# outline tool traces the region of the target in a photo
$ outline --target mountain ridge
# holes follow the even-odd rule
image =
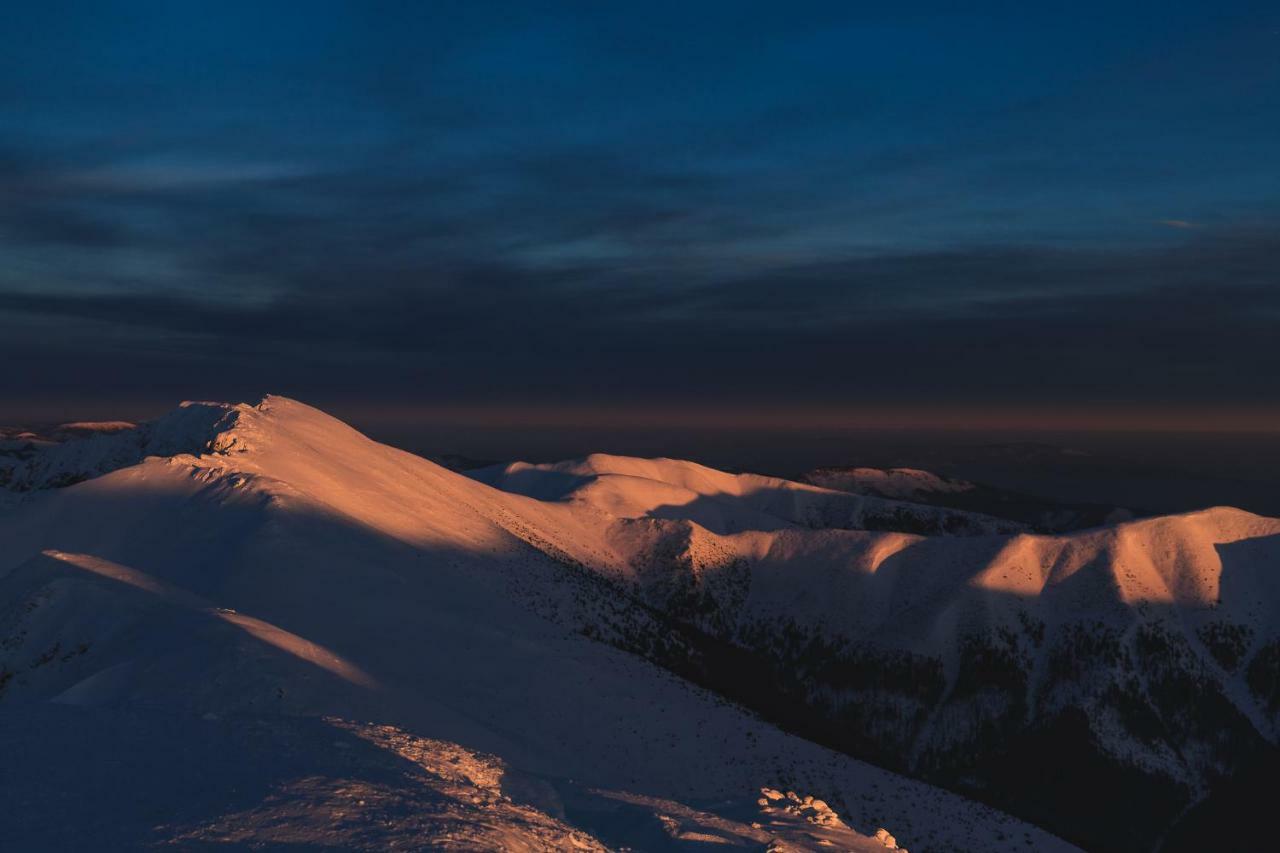
[[[69,455],[76,462],[26,470],[111,470],[62,488],[26,489],[0,515],[1,701],[56,700],[90,706],[156,704],[193,714],[262,712],[374,720],[492,754],[576,798],[557,778],[569,776],[665,799],[742,796],[756,786],[795,786],[833,803],[864,836],[883,823],[914,849],[985,849],[1004,817],[845,758],[854,754],[1042,821],[1054,818],[1018,793],[1031,764],[1055,761],[1065,766],[1055,797],[1072,790],[1082,810],[1052,828],[1097,850],[1132,847],[1170,827],[1181,810],[1214,795],[1219,778],[1275,744],[1280,655],[1274,558],[1280,522],[1225,507],[1058,535],[946,529],[936,508],[893,504],[912,524],[930,518],[937,534],[848,528],[867,518],[862,497],[667,460],[598,456],[559,465],[505,467],[463,475],[368,439],[339,421],[285,397],[266,397],[258,406],[190,403],[168,417]],[[732,709],[722,695],[831,750],[805,743]],[[1154,791],[1130,806],[1125,830],[1112,791]],[[652,709],[634,731],[620,732],[627,702]],[[610,844],[628,836],[607,821],[585,827]],[[502,707],[521,696],[527,717]],[[448,686],[428,696],[417,684]]]
[[[378,445],[324,414],[284,398],[268,397],[258,406],[189,405],[147,434],[176,435],[170,456],[151,455],[69,486],[25,491],[0,514],[0,715],[50,701],[98,714],[164,709],[186,737],[198,737],[206,716],[242,720],[292,739],[296,721],[324,716],[367,721],[500,757],[533,787],[540,810],[603,845],[674,850],[699,833],[745,847],[776,842],[811,848],[822,833],[843,832],[841,843],[858,850],[881,825],[918,849],[983,850],[998,832],[1023,835],[1048,849],[1070,849],[1064,842],[1006,816],[788,735],[719,698],[633,656],[583,636],[583,619],[602,631],[615,619],[619,634],[660,634],[661,615],[599,591],[593,580],[565,561],[619,568],[630,551],[609,545],[598,516],[499,492],[412,455]],[[827,828],[755,803],[760,787],[800,790],[833,803],[845,823]],[[123,850],[146,838],[212,839],[219,806],[201,801],[202,813],[162,832],[128,823],[140,835],[116,838]],[[70,759],[57,751],[62,736],[52,721],[27,768]],[[13,797],[3,818],[38,835],[40,810],[27,814]],[[480,794],[475,820],[500,819],[504,794]],[[130,743],[140,738],[128,716],[120,729],[104,716],[102,726]],[[418,844],[450,829],[444,819],[421,826]],[[278,779],[275,797],[299,797],[296,779]],[[277,818],[253,823],[264,834],[282,814],[269,798],[261,807]],[[163,797],[161,779],[146,786]],[[628,792],[626,802],[601,791]]]

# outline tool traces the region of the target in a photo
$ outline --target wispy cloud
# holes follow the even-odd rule
[[[240,162],[178,158],[159,158],[68,172],[54,177],[56,182],[68,189],[103,192],[139,193],[202,189],[294,179],[310,174],[311,170],[301,164],[277,162]]]
[[[1146,400],[1222,397],[1262,401],[1263,378],[1280,373],[1280,352],[1273,345],[1280,231],[1217,235],[1172,248],[1070,251],[1028,246],[858,257],[736,275],[730,272],[673,284],[670,270],[619,271],[612,265],[531,263],[517,253],[467,265],[430,243],[388,259],[343,239],[344,223],[323,221],[296,233],[289,227],[266,227],[252,266],[278,289],[269,300],[226,294],[223,255],[193,258],[194,274],[219,285],[199,292],[0,291],[0,359],[19,360],[36,347],[46,356],[23,373],[35,388],[72,364],[81,382],[145,372],[154,381],[167,370],[175,382],[207,387],[235,376],[302,394],[307,388],[422,389],[423,399],[543,397],[549,400],[615,393],[735,398],[769,389],[812,399],[983,399],[987,397]],[[213,243],[234,242],[242,232],[221,221],[207,236]],[[53,327],[86,329],[51,341],[44,318],[58,318]]]
[[[0,373],[0,387],[148,387],[171,380],[179,395],[224,396],[228,381],[293,390],[344,382],[396,394],[531,396],[656,392],[702,396],[782,389],[817,398],[935,396],[1271,395],[1280,355],[1271,339],[1280,305],[1280,206],[1264,191],[1275,172],[1276,111],[1268,109],[1280,72],[1265,49],[1206,67],[1210,24],[1157,37],[1147,16],[1116,16],[1105,34],[1088,15],[1008,21],[1011,29],[829,3],[831,15],[741,15],[732,3],[698,5],[710,27],[695,26],[678,4],[600,4],[590,16],[474,0],[442,17],[419,3],[376,15],[360,4],[317,4],[305,23],[269,3],[247,28],[240,14],[150,16],[145,33],[127,15],[70,22],[49,4],[19,4],[26,22],[0,28],[0,361],[24,366]],[[1144,38],[1157,54],[1195,58],[1153,97],[1151,79],[1124,64]],[[1105,36],[1090,74],[1066,60]],[[1244,235],[1226,223],[1250,222],[1266,232]]]

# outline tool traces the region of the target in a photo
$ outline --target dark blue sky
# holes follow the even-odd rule
[[[0,415],[20,416],[46,401],[246,396],[260,390],[391,405],[684,405],[941,406],[957,404],[1280,406],[1280,9],[1275,3],[883,4],[833,3],[164,3],[11,3],[0,31],[0,259]]]

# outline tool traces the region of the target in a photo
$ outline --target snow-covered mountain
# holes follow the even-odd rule
[[[1130,520],[1139,514],[1127,507],[1053,500],[912,468],[824,467],[807,472],[799,477],[803,482],[839,491],[987,514],[1017,523],[1034,532],[1047,533],[1062,533]]]
[[[650,459],[594,454],[586,458],[541,466],[521,462],[465,471],[471,477],[504,490],[546,501],[564,501],[602,511],[613,517],[687,520],[716,534],[731,534],[747,530],[777,530],[796,527],[815,529],[880,530],[963,536],[1020,532],[1023,525],[985,515],[840,491],[756,474],[730,474],[684,460]]]
[[[206,416],[197,408],[187,406],[153,423],[138,425],[125,422],[83,422],[63,424],[46,435],[29,432],[0,432],[0,498],[11,502],[15,494],[65,486],[138,462],[151,455],[162,456],[180,452],[189,444],[193,432],[199,432]]]
[[[618,518],[600,508],[512,495],[366,438],[315,409],[273,396],[257,405],[190,404],[150,424],[47,445],[10,465],[9,500],[0,517],[0,843],[13,850],[135,849],[155,843],[383,850],[393,846],[468,849],[693,849],[710,844],[740,848],[885,850],[889,841],[918,850],[993,850],[1014,842],[1047,851],[1071,847],[1027,823],[800,738],[620,647],[644,639],[653,660],[689,645],[673,618],[623,590],[617,581],[684,541],[726,539],[688,521]]]
[[[760,477],[728,475],[685,462],[596,456],[552,465],[517,464],[469,473],[506,489],[614,519],[610,542],[632,551],[622,567],[594,566],[622,589],[673,620],[686,643],[674,649],[639,630],[614,641],[740,701],[794,730],[845,751],[991,801],[1098,849],[1149,846],[1188,809],[1219,809],[1230,779],[1274,763],[1280,724],[1280,521],[1228,508],[1133,521],[1062,535],[984,535],[975,515],[963,524],[928,524],[936,508],[905,505],[890,516],[909,519],[906,529],[962,530],[975,536],[925,536],[884,530],[845,510],[854,496]],[[1055,770],[1046,781],[1027,785],[1045,766]]]
[[[909,501],[916,501],[938,494],[961,494],[974,491],[977,485],[968,481],[940,476],[931,472],[912,468],[829,467],[812,470],[803,476],[801,480],[820,486],[860,494],[869,494]]]
[[[711,469],[688,462],[603,456],[553,465],[514,464],[460,474],[371,441],[317,410],[272,396],[257,405],[190,404],[150,425],[53,445],[24,457],[0,535],[0,732],[32,732],[0,775],[0,819],[27,839],[75,832],[76,822],[8,794],[32,790],[76,791],[83,730],[101,732],[103,760],[149,769],[147,795],[173,804],[171,820],[140,813],[113,824],[118,847],[144,840],[310,842],[373,849],[404,843],[492,847],[496,825],[504,845],[694,849],[699,843],[885,850],[880,826],[911,850],[1070,849],[1058,838],[987,807],[850,758],[850,754],[1002,806],[1094,849],[1176,849],[1180,814],[1215,807],[1232,773],[1253,773],[1274,755],[1280,699],[1280,521],[1222,508],[1045,537],[986,515]],[[234,798],[211,793],[190,768],[202,765]],[[196,739],[190,766],[172,751]]]

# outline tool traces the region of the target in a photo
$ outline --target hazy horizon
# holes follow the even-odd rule
[[[342,401],[320,407],[377,440],[422,456],[441,458],[463,465],[519,461],[542,463],[584,457],[593,453],[686,459],[716,468],[794,478],[813,468],[832,466],[909,467],[1055,499],[1122,505],[1149,512],[1171,512],[1226,504],[1266,514],[1280,514],[1280,498],[1272,486],[1280,474],[1280,427],[1265,413],[1251,412],[1226,429],[1198,412],[1077,411],[1068,413],[1039,409],[1016,412],[990,410],[842,412],[834,409],[768,411],[685,406],[624,408],[451,406],[447,408],[375,405]],[[178,405],[154,402],[47,403],[0,412],[0,428],[49,429],[66,422],[90,420],[143,421],[163,415]],[[262,395],[241,396],[251,403]]]

